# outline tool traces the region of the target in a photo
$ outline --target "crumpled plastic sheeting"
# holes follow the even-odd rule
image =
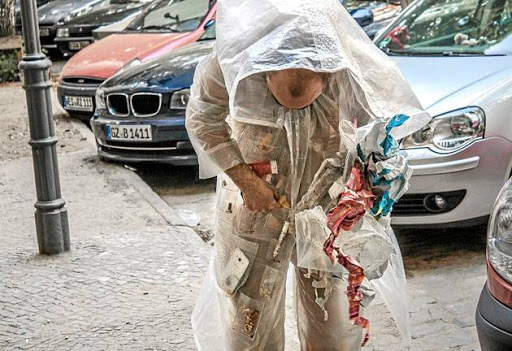
[[[356,259],[362,266],[367,276],[376,277],[382,276],[388,260],[394,249],[393,244],[382,224],[376,221],[370,214],[366,214],[361,221],[360,225],[350,231],[344,232],[334,241],[343,251]],[[303,211],[295,215],[297,255],[297,266],[308,269],[332,272],[347,272],[337,261],[334,265],[324,253],[323,249],[325,241],[330,236],[330,230],[326,225],[327,217],[322,208],[318,206],[310,210]]]
[[[398,143],[391,133],[393,129],[405,123],[410,117],[403,115],[397,115],[390,119],[380,119],[358,130],[359,143],[357,145],[358,157],[349,179],[338,200],[326,217],[324,208],[318,206],[313,209],[301,211],[295,215],[298,266],[306,268],[336,273],[348,271],[348,296],[351,308],[351,321],[366,330],[365,343],[368,339],[369,322],[359,315],[359,301],[363,298],[360,288],[364,280],[370,278],[392,279],[396,287],[405,287],[405,275],[401,263],[389,263],[398,256],[401,258],[397,244],[392,237],[392,231],[386,219],[382,221],[384,225],[376,221],[390,214],[393,205],[408,188],[408,182],[412,173],[408,167],[406,158],[398,153]],[[326,187],[321,184],[331,181],[333,172],[328,170],[336,163],[324,162],[305,197],[312,193],[319,199]],[[408,339],[407,316],[395,312],[396,319],[400,321],[403,334]],[[406,296],[404,292],[396,292],[405,300]],[[386,301],[394,301],[394,296],[387,296]],[[385,270],[397,270],[385,275]],[[390,287],[389,281],[380,285]],[[321,255],[321,251],[325,251],[327,259]],[[319,305],[323,308],[325,301],[321,300]],[[382,290],[391,295],[392,290]],[[396,308],[397,304],[388,304]]]
[[[372,209],[372,213],[379,218],[390,214],[394,204],[409,188],[409,180],[412,175],[412,169],[409,168],[406,157],[399,153],[399,145],[392,133],[394,128],[398,128],[404,124],[410,119],[407,115],[399,114],[390,119],[380,119],[358,130],[358,137],[360,141],[358,144],[358,155],[361,161],[367,167],[366,171],[374,193],[379,195],[374,207]]]

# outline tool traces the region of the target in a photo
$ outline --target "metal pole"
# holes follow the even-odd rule
[[[50,255],[70,250],[69,229],[67,211],[64,206],[65,202],[61,197],[60,183],[56,149],[56,140],[51,101],[51,83],[49,79],[49,71],[51,67],[51,63],[41,51],[36,0],[21,0],[21,11],[23,36],[25,47],[24,55],[19,67],[24,71],[23,87],[26,91],[26,95],[30,132],[30,144],[32,148],[33,162],[37,195],[35,218],[38,243],[40,253]]]

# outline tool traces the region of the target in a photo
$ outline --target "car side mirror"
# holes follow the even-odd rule
[[[204,26],[204,30],[206,30],[210,27],[215,24],[216,20],[215,19],[211,19],[207,21]]]
[[[470,23],[470,19],[469,16],[466,16],[461,18],[457,21],[457,25],[460,27],[464,27],[466,26]]]
[[[364,8],[359,8],[350,11],[350,14],[362,28],[369,25],[373,23],[374,18],[373,17],[373,13],[371,10]]]

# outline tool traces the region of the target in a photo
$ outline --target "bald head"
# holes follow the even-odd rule
[[[304,69],[287,69],[282,71],[270,72],[267,75],[267,83],[270,90],[278,102],[285,107],[291,109],[301,109],[306,107],[315,101],[325,88],[328,78],[327,74],[319,73]]]

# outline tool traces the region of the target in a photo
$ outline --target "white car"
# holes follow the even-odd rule
[[[495,199],[512,172],[512,0],[416,0],[375,39],[376,45],[393,57],[424,106],[434,117],[429,125],[403,141],[402,148],[408,153],[414,172],[409,192],[396,204],[393,214],[393,224],[397,226],[428,227],[468,226],[487,221]]]

